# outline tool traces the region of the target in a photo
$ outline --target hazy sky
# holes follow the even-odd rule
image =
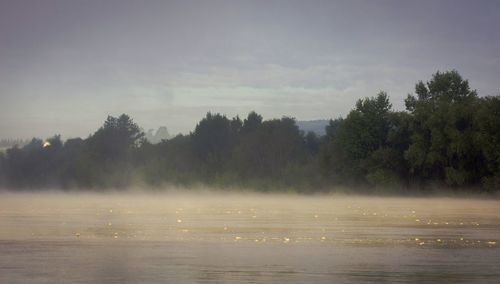
[[[0,138],[38,136],[43,138],[59,132],[63,137],[86,136],[102,124],[107,115],[130,114],[139,125],[146,129],[166,125],[171,133],[189,132],[208,111],[244,116],[253,109],[269,118],[287,115],[302,120],[338,117],[347,113],[358,98],[375,95],[380,90],[388,91],[395,109],[403,109],[403,100],[418,80],[428,80],[436,70],[457,69],[482,96],[500,94],[500,1],[283,1],[144,1],[0,0]]]

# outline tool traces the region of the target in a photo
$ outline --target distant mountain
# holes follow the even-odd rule
[[[156,133],[154,133],[154,129],[149,129],[145,135],[145,137],[150,143],[155,144],[160,142],[163,140],[169,139],[170,137],[170,135],[167,128],[164,126],[162,126],[157,129]]]
[[[300,130],[304,131],[304,133],[306,133],[310,131],[315,133],[319,136],[322,136],[326,134],[325,129],[325,127],[329,124],[329,120],[325,119],[320,119],[322,120],[299,121],[296,122]]]

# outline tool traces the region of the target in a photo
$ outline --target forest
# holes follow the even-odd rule
[[[128,115],[108,116],[103,125],[86,139],[76,138],[63,141],[58,134],[46,140],[35,138],[25,145],[12,147],[0,153],[0,187],[12,190],[35,190],[52,189],[91,190],[124,189],[134,186],[143,186],[160,189],[168,185],[180,186],[205,185],[220,188],[242,188],[263,191],[294,191],[306,193],[325,192],[344,187],[356,192],[389,192],[394,193],[431,192],[441,188],[459,192],[494,192],[500,190],[500,96],[480,96],[456,70],[434,73],[429,81],[416,83],[414,94],[409,94],[405,100],[406,111],[397,111],[392,108],[388,95],[384,92],[357,101],[353,109],[346,116],[331,120],[323,137],[312,132],[302,133],[292,117],[265,120],[255,111],[242,119],[238,116],[229,118],[222,114],[209,112],[188,135],[179,135],[152,145],[146,140],[144,132]]]

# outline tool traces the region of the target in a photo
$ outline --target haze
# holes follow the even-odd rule
[[[346,114],[357,99],[374,95],[379,90],[387,90],[396,109],[403,109],[403,98],[412,91],[416,79],[426,78],[438,70],[458,69],[482,95],[495,95],[498,90],[500,35],[499,1],[174,1],[0,1],[0,138],[47,137],[57,133],[66,138],[78,136],[85,137],[96,129],[107,115],[129,114],[145,129],[166,125],[172,133],[189,132],[208,111],[225,113],[230,116],[243,115],[254,109],[266,118],[288,115],[301,120],[338,117]]]
[[[377,198],[330,195],[314,196],[213,193],[154,194],[130,193],[110,194],[60,194],[47,192],[40,194],[2,194],[0,200],[0,265],[4,273],[0,274],[0,281],[11,283],[69,283],[160,283],[164,282],[187,283],[299,283],[415,282],[423,283],[452,282],[498,283],[500,258],[498,253],[499,201],[443,198]]]

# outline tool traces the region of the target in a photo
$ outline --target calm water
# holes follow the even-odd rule
[[[312,197],[277,195],[230,195],[201,193],[188,195],[168,194],[0,194],[0,283],[296,283],[395,282],[500,283],[500,201],[433,198],[374,198],[330,196]]]

